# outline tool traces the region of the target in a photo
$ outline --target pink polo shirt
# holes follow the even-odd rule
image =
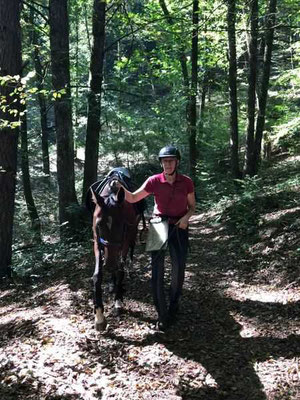
[[[166,179],[164,173],[150,176],[146,181],[144,189],[150,194],[154,195],[155,204],[153,213],[156,215],[164,215],[172,217],[181,217],[186,214],[188,208],[187,195],[194,192],[194,185],[191,179],[185,175],[177,174],[175,182],[171,185]]]

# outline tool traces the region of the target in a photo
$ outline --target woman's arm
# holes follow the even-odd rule
[[[126,189],[123,185],[121,185],[123,188],[125,192],[125,199],[130,203],[135,203],[143,199],[149,195],[149,193],[144,189],[146,182],[144,182],[141,187],[134,192],[131,192]]]
[[[187,198],[188,206],[188,210],[186,214],[181,218],[180,218],[176,224],[179,228],[184,229],[185,229],[188,227],[188,223],[190,218],[195,212],[196,203],[195,198],[195,194],[193,191],[192,193],[188,193]]]

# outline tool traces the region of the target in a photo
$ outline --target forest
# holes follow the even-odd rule
[[[300,8],[297,0],[39,0],[0,0],[0,328],[0,397],[4,400],[130,399],[295,400],[300,398],[300,307],[299,276],[300,246],[300,173]],[[180,318],[171,330],[163,334],[153,330],[154,310],[151,295],[149,262],[143,238],[137,242],[132,269],[126,270],[126,309],[124,315],[113,319],[109,304],[108,328],[100,334],[93,327],[91,281],[94,265],[91,218],[86,206],[86,194],[93,183],[102,179],[115,167],[127,167],[137,188],[151,175],[161,172],[158,151],[167,144],[175,145],[181,152],[180,172],[191,177],[195,185],[196,211],[190,222],[190,248]],[[151,216],[153,203],[147,199],[146,221]],[[106,288],[104,295],[110,304],[112,299]]]

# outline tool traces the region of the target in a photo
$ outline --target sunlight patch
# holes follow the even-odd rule
[[[132,351],[138,352],[137,357],[137,363],[141,366],[153,367],[158,366],[165,363],[167,359],[169,359],[172,355],[172,354],[164,345],[160,344],[156,343],[158,344],[147,346],[146,346],[141,349],[135,347]]]
[[[272,394],[276,394],[276,398],[289,399],[298,399],[300,395],[299,382],[300,382],[299,363],[299,358],[286,359],[282,357],[275,359],[271,357],[267,360],[263,362],[258,362],[253,365],[259,378],[264,387],[269,399],[274,398]]]
[[[47,326],[51,327],[55,332],[59,332],[76,337],[77,335],[77,326],[72,325],[72,324],[69,318],[48,318],[45,322]]]
[[[211,240],[214,242],[218,241],[220,242],[224,242],[228,241],[234,237],[231,235],[223,235],[221,236],[216,236]]]
[[[7,307],[0,308],[1,312],[0,314],[6,314],[1,317],[1,322],[3,325],[9,323],[19,325],[17,324],[30,323],[35,324],[42,316],[44,313],[43,307],[37,307],[30,309],[22,308],[15,305],[11,305]]]
[[[255,325],[251,325],[248,323],[243,325],[241,330],[240,331],[240,336],[243,338],[248,338],[259,337],[260,335],[260,333]]]
[[[284,305],[290,303],[296,302],[300,300],[300,291],[297,291],[285,289],[270,289],[267,285],[266,287],[254,286],[247,286],[235,281],[231,281],[231,287],[224,292],[231,297],[240,301],[249,300],[264,303],[279,303]]]
[[[286,209],[284,210],[274,211],[270,213],[267,213],[262,216],[263,219],[267,222],[273,221],[278,219],[289,214],[291,214],[300,211],[300,207],[295,207],[293,208]]]

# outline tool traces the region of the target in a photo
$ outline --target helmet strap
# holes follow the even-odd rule
[[[167,175],[172,176],[177,172],[177,168],[176,166],[172,173],[166,174]]]
[[[177,172],[178,160],[176,160],[176,165],[172,173],[166,174],[167,175],[172,176]]]

